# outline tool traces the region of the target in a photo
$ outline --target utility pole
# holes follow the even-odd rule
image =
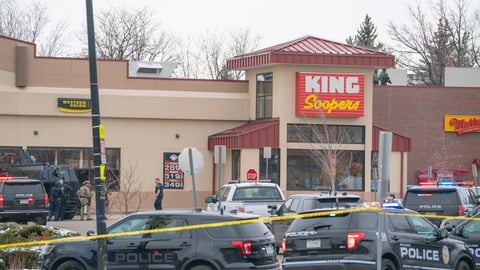
[[[100,121],[99,97],[98,90],[98,84],[96,60],[95,38],[94,29],[94,18],[93,13],[92,0],[86,0],[87,29],[88,35],[88,50],[89,60],[90,82],[92,109],[92,122],[93,144],[94,171],[95,179],[96,216],[97,234],[102,235],[106,234],[105,195],[105,189],[104,185],[105,177],[105,165],[106,161],[105,150],[103,126]],[[107,251],[106,238],[99,238],[97,241],[97,269],[106,270],[107,268]]]

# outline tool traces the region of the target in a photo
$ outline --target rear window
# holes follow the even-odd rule
[[[314,230],[312,231],[331,230],[376,230],[378,226],[378,214],[371,212],[358,212],[353,213],[331,214],[325,216],[309,218],[300,218],[295,220],[292,224],[288,230],[289,232],[300,231],[307,231]]]
[[[337,203],[337,198],[333,197],[334,198],[321,198],[316,200],[315,203],[314,208],[330,208],[339,206],[343,206],[354,205],[361,202],[361,198],[349,197],[339,197]]]
[[[295,219],[293,223],[289,226],[288,232],[303,231],[310,231],[333,230],[337,230],[348,229],[350,221],[352,215],[349,213],[345,213],[341,214],[330,214],[325,216],[301,218]]]
[[[423,190],[411,190],[407,191],[407,194],[404,202],[406,207],[414,205],[429,204],[458,204],[458,198],[456,190],[452,189],[445,190],[431,189],[425,189]]]
[[[4,193],[13,193],[17,194],[24,193],[44,193],[42,186],[42,183],[38,182],[30,182],[24,181],[26,182],[5,182],[4,185]]]
[[[263,223],[259,221],[260,222],[255,222],[237,225],[229,225],[214,227],[207,227],[206,230],[209,235],[214,238],[227,238],[225,239],[234,238],[248,238],[265,237],[271,235],[270,231]],[[201,222],[204,224],[207,223],[226,222],[226,220],[205,220]]]
[[[250,187],[242,187],[237,189],[232,199],[233,200],[282,200],[282,197],[279,191],[276,187],[272,186],[254,186]]]

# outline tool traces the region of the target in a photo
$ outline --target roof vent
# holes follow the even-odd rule
[[[174,70],[178,64],[176,63],[166,63],[152,62],[134,61],[130,61],[129,64],[129,77],[143,77],[164,78],[168,78],[172,75]]]

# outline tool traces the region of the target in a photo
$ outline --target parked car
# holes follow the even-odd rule
[[[470,188],[463,186],[415,186],[407,189],[406,193],[403,200],[403,204],[405,207],[423,214],[428,215],[428,219],[438,226],[439,226],[443,218],[434,216],[464,216],[476,206],[478,205],[478,200],[473,192]]]
[[[363,202],[362,198],[358,195],[343,193],[338,195],[329,193],[310,193],[306,194],[298,194],[292,195],[275,211],[273,213],[279,216],[285,216],[298,214],[304,212],[310,211],[314,209],[329,208],[340,208],[361,206]],[[270,226],[271,229],[275,236],[277,252],[279,252],[284,234],[293,221],[293,218],[289,219],[272,220]]]
[[[259,221],[258,217],[252,215],[242,214],[235,215],[224,213],[195,210],[158,210],[131,214],[111,225],[107,230],[110,235],[116,235],[108,238],[107,246],[108,269],[171,269],[194,270],[247,269],[279,269],[279,263],[276,257],[274,237],[264,223]],[[44,246],[39,257],[39,270],[92,270],[97,269],[97,240],[83,240],[48,244]],[[145,232],[144,230],[175,228],[191,225],[197,225],[192,228],[153,232]],[[220,226],[211,226],[218,222],[227,223]],[[139,234],[131,234],[139,230]],[[201,230],[198,225],[204,226]]]
[[[46,225],[49,208],[49,199],[44,186],[40,180],[28,179],[29,178],[0,177],[0,222],[16,222],[22,224],[27,224],[30,220],[40,225]]]
[[[446,229],[451,231],[449,235],[449,238],[460,240],[466,243],[475,259],[476,263],[476,269],[480,269],[480,213],[477,214],[470,219],[463,221],[453,228],[450,224],[446,224],[445,227]]]
[[[278,184],[267,181],[242,181],[234,180],[222,186],[217,194],[205,197],[205,202],[208,203],[207,209],[210,211],[231,212],[239,212],[257,215],[264,217],[268,217],[271,211],[270,209],[279,207],[283,203],[285,202],[285,197],[281,189]]]
[[[424,217],[418,216],[418,212],[406,209],[385,209],[381,212],[372,210],[347,209],[339,211],[326,210],[311,212],[310,216],[295,219],[285,234],[282,247],[283,251],[282,270],[343,269],[377,269],[377,247],[381,238],[380,255],[381,269],[395,270],[400,269],[474,269],[474,258],[464,243],[458,240],[447,238],[448,232],[440,229]],[[379,220],[383,221],[383,230],[379,229]]]

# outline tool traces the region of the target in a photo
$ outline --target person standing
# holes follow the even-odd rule
[[[52,221],[51,220],[53,216],[55,221],[58,221],[60,217],[60,210],[62,202],[63,196],[62,197],[61,185],[59,181],[56,181],[50,191],[49,197],[50,205],[48,216],[48,221]]]
[[[62,179],[63,180],[59,180],[62,197],[61,206],[60,204],[59,218],[60,220],[64,220],[65,212],[68,207],[69,202],[71,197],[72,197],[73,189],[69,184],[63,182],[65,181]]]
[[[80,199],[81,208],[80,211],[81,220],[83,221],[84,219],[85,214],[88,221],[93,219],[90,217],[90,213],[91,195],[92,197],[90,186],[90,182],[88,181],[84,181],[82,187],[78,190],[78,194],[77,194]]]
[[[155,188],[155,200],[154,204],[155,210],[162,210],[162,204],[164,187],[159,178],[155,178],[156,187]]]

